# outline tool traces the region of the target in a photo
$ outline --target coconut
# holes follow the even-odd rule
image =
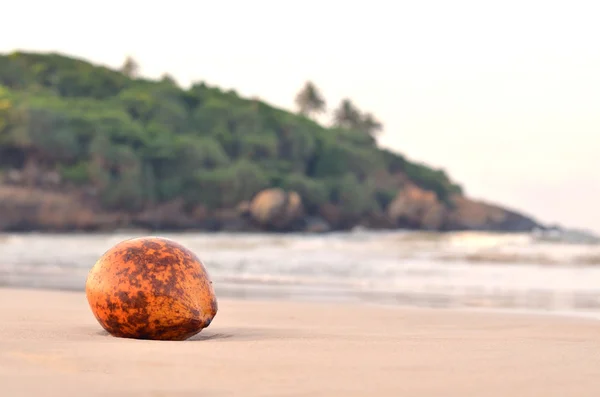
[[[203,264],[193,252],[175,241],[157,237],[142,237],[122,241],[111,248],[98,260],[88,274],[86,285],[86,294],[88,302],[95,317],[103,328],[113,336],[125,338],[163,340],[185,340],[209,326],[217,313],[218,307],[211,280]]]

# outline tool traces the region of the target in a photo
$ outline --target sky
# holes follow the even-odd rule
[[[529,214],[542,222],[600,231],[600,144],[600,1],[505,0],[498,2],[456,0],[452,1],[361,1],[308,0],[291,2],[260,0],[182,1],[154,2],[106,0],[88,7],[75,0],[23,1],[4,4],[0,29],[0,53],[14,50],[57,51],[118,68],[129,54],[139,62],[143,76],[157,77],[167,72],[185,86],[196,80],[236,90],[240,95],[254,96],[286,109],[294,109],[294,95],[308,79],[314,82],[323,93],[331,110],[345,97],[351,98],[361,110],[373,112],[385,125],[379,142],[415,160],[445,169],[471,197],[495,203]]]

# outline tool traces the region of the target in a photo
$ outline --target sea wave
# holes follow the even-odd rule
[[[219,296],[241,297],[294,298],[318,300],[335,300],[402,305],[466,308],[496,308],[500,309],[592,312],[600,309],[600,265],[600,247],[596,245],[537,241],[532,235],[470,232],[453,233],[359,231],[352,233],[333,233],[325,235],[284,234],[206,234],[184,233],[162,235],[178,241],[196,252],[209,271]],[[137,233],[50,235],[38,234],[3,235],[0,239],[0,285],[39,288],[83,290],[88,271],[104,252],[119,241],[141,235]]]

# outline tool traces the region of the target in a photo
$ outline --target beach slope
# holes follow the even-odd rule
[[[218,314],[209,328],[186,342],[161,342],[118,339],[107,335],[92,316],[83,293],[0,289],[0,396],[24,396],[173,396],[403,396],[552,397],[596,397],[600,395],[600,323],[592,320],[523,315],[492,314],[328,304],[220,300]]]

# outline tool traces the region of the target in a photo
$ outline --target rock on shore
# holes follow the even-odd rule
[[[371,213],[359,218],[348,218],[334,205],[328,204],[321,207],[318,215],[306,215],[299,195],[295,192],[288,192],[281,189],[267,189],[257,194],[251,202],[240,203],[236,208],[210,211],[204,208],[197,208],[191,213],[185,212],[183,204],[177,200],[134,214],[103,211],[76,192],[69,192],[4,184],[0,184],[0,231],[106,231],[132,227],[175,230],[280,231],[326,232],[332,230],[344,230],[359,226],[377,229],[392,229],[397,228],[439,231],[462,230],[483,230],[516,232],[529,231],[541,227],[534,219],[498,206],[473,200],[459,195],[452,197],[449,205],[440,202],[433,193],[409,184],[391,201],[384,213]]]

